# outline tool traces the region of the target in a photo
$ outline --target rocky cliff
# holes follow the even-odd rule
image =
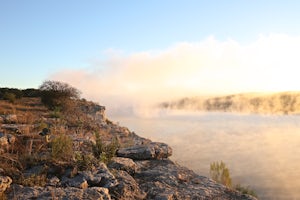
[[[79,102],[72,112],[55,114],[43,107],[37,99],[28,99],[16,105],[11,105],[6,102],[1,103],[2,107],[0,121],[1,125],[0,146],[1,153],[0,158],[0,192],[3,199],[108,199],[155,199],[160,200],[199,199],[244,199],[255,200],[252,196],[245,195],[221,185],[210,179],[199,175],[190,170],[175,163],[169,158],[172,154],[172,148],[165,143],[153,142],[139,136],[133,132],[110,121],[105,116],[104,107],[90,102]],[[66,134],[72,141],[71,150],[66,148],[67,140],[61,148],[67,149],[59,153],[69,157],[59,157],[53,153],[57,139]],[[108,153],[112,151],[109,146],[115,138],[119,141],[113,157],[109,159]],[[96,147],[104,149],[98,157],[93,153]],[[93,133],[100,132],[101,144],[99,138]],[[33,101],[37,102],[29,106],[24,104]],[[50,143],[45,139],[45,135],[49,135]],[[67,154],[66,150],[70,150],[71,154]]]

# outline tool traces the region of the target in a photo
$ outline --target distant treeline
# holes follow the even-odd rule
[[[170,102],[164,102],[159,106],[168,109],[186,110],[203,111],[213,111],[230,112],[247,113],[270,114],[300,114],[300,92],[279,92],[281,93],[263,94],[241,94],[207,98],[201,97],[184,98],[176,101]]]
[[[19,99],[23,97],[40,97],[41,95],[41,91],[38,89],[31,88],[29,89],[25,89],[7,88],[0,88],[0,99],[5,99],[5,97],[10,95],[14,95],[15,98]]]

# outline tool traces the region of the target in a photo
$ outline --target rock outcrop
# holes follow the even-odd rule
[[[132,175],[134,175],[137,170],[137,166],[135,162],[132,159],[128,158],[118,157],[114,157],[109,165],[109,167],[113,169],[126,171],[128,173]]]
[[[9,148],[9,147],[15,143],[16,139],[16,137],[11,134],[5,134],[0,132],[0,152],[4,152],[4,150]]]
[[[179,166],[167,158],[162,159],[159,157],[156,158],[151,156],[146,159],[133,160],[129,158],[114,157],[108,168],[103,162],[96,169],[92,170],[78,171],[71,177],[71,173],[67,171],[60,179],[56,176],[48,179],[47,187],[26,187],[14,184],[12,192],[9,193],[9,198],[13,197],[16,199],[51,199],[58,197],[65,199],[113,199],[126,200],[135,199],[139,200],[144,199],[155,199],[159,200],[163,199],[172,200],[176,200],[180,199],[189,200],[195,199],[204,200],[214,199],[219,200],[255,200],[255,197],[244,195],[236,191],[230,189],[206,177],[200,176],[196,174],[192,171],[184,167]],[[137,151],[137,156],[131,151],[130,156],[140,158],[140,151]],[[155,143],[151,143],[148,147],[151,149]]]
[[[212,180],[206,177],[200,176],[196,174],[192,171],[184,167],[180,166],[168,159],[164,160],[156,160],[136,161],[137,165],[138,165],[140,170],[134,176],[136,180],[139,184],[141,189],[147,193],[146,199],[166,199],[170,200],[185,199],[185,200],[192,199],[206,200],[211,199],[227,200],[236,199],[251,200],[255,199],[254,197],[243,195],[228,188],[223,185],[219,184]]]
[[[89,200],[93,200],[97,199],[106,200],[111,200],[110,193],[109,195],[109,191],[107,188],[97,187],[90,187],[85,189],[81,189],[74,187],[64,187],[66,188],[60,187],[53,187],[49,186],[45,187],[26,187],[19,185],[12,185],[12,190],[15,191],[8,194],[8,199],[12,199],[21,200],[27,199],[48,200],[58,199],[75,200],[82,200],[80,199]]]
[[[0,134],[0,151],[13,155],[15,159],[3,157],[3,160],[18,170],[18,173],[11,173],[11,178],[7,176],[0,176],[0,193],[5,193],[7,199],[35,199],[40,200],[55,199],[78,200],[82,199],[123,200],[156,200],[236,200],[255,200],[255,197],[247,196],[228,188],[206,177],[197,175],[192,171],[173,162],[169,158],[172,154],[172,148],[165,143],[155,142],[141,137],[125,128],[107,120],[104,112],[105,108],[90,102],[81,101],[79,105],[83,116],[72,116],[72,124],[67,119],[63,122],[58,119],[46,118],[42,120],[57,132],[61,131],[69,136],[73,142],[72,150],[76,151],[76,156],[65,161],[57,160],[50,155],[53,147],[40,138],[39,131],[30,135],[17,135],[14,129],[19,130],[20,124],[2,124],[1,128],[6,132]],[[107,164],[101,162],[101,156],[107,156],[104,146],[112,140],[115,137],[121,146],[116,152],[116,156]],[[22,152],[27,156],[31,156],[29,161],[24,166],[18,161],[16,153]],[[95,130],[101,132],[102,145],[97,146],[94,134]],[[6,147],[13,144],[21,144],[20,148],[14,152],[14,147],[7,151]],[[93,155],[95,147],[102,149],[100,158]],[[6,175],[11,172],[5,169],[6,165],[1,165],[0,174]],[[2,121],[13,123],[17,121],[12,115],[10,119],[1,117]],[[36,126],[29,130],[34,130],[40,127]],[[40,116],[48,116],[40,113]]]
[[[172,150],[167,144],[155,142],[152,142],[146,145],[139,145],[126,148],[119,149],[117,152],[117,154],[119,157],[123,157],[130,158],[134,160],[143,160],[156,159],[160,159],[167,158],[172,155]]]

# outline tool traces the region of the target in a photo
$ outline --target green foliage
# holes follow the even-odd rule
[[[228,169],[223,161],[219,162],[214,162],[210,164],[210,174],[211,178],[217,182],[222,184],[228,187],[231,187],[232,185],[232,181],[230,175],[229,169]]]
[[[3,99],[6,100],[7,100],[11,103],[15,103],[16,99],[16,95],[14,93],[6,92],[5,94],[4,92]]]
[[[41,93],[41,97],[42,103],[48,107],[53,110],[57,107],[63,109],[67,109],[72,99],[78,99],[80,95],[80,91],[66,83],[64,83],[56,81],[45,81],[39,88]]]
[[[52,112],[50,113],[50,117],[53,118],[57,118],[57,119],[62,117],[61,111],[60,107],[56,107],[58,106],[54,107]]]
[[[23,94],[23,91],[18,89],[12,88],[0,88],[0,98],[3,98],[4,100],[4,95],[7,93],[14,94],[15,98],[18,99],[22,98]]]
[[[238,185],[235,186],[235,189],[239,191],[243,194],[245,194],[253,196],[257,198],[258,197],[254,190],[253,190],[248,186],[249,187],[244,187],[238,184]]]
[[[210,164],[210,174],[211,178],[217,182],[222,184],[230,188],[232,188],[236,190],[242,192],[240,193],[250,195],[256,197],[257,197],[257,195],[254,190],[250,189],[248,185],[248,187],[244,187],[239,184],[235,185],[237,186],[232,187],[232,181],[230,175],[229,169],[227,168],[225,163],[222,161],[220,162],[214,162]]]
[[[40,91],[37,89],[33,89],[33,88],[22,90],[14,88],[0,88],[0,99],[4,99],[4,97],[3,97],[5,93],[9,93],[14,94],[16,99],[19,99],[23,97],[40,97]]]
[[[95,134],[96,140],[96,144],[93,145],[93,153],[96,158],[101,160],[102,162],[107,163],[115,156],[116,152],[120,145],[118,140],[117,138],[113,138],[111,142],[108,144],[104,144],[100,136],[99,132],[96,132]]]
[[[77,166],[79,170],[87,170],[92,169],[95,163],[95,157],[93,155],[89,154],[86,155],[81,153],[82,152],[76,152],[75,154],[75,158],[76,166]]]
[[[51,145],[52,149],[51,154],[52,158],[59,161],[70,161],[73,157],[74,153],[73,152],[73,143],[72,139],[69,136],[62,134],[52,140]]]
[[[41,131],[45,128],[48,128],[49,127],[47,123],[43,122],[40,122],[38,125],[37,129],[40,131]]]

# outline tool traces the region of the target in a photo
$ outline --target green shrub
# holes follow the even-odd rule
[[[76,166],[77,166],[79,170],[87,170],[92,169],[95,164],[95,157],[93,155],[89,154],[86,155],[81,153],[82,152],[76,152],[75,154],[75,158]]]
[[[96,132],[95,134],[96,140],[96,144],[93,145],[93,153],[96,158],[99,159],[105,163],[107,163],[115,156],[116,152],[120,145],[118,140],[117,138],[113,138],[111,142],[109,144],[105,144],[103,143],[101,138],[99,132]]]
[[[15,103],[16,99],[16,95],[13,93],[7,92],[3,95],[3,99],[6,100],[7,100],[11,103]]]
[[[235,189],[239,191],[243,194],[252,195],[250,196],[258,197],[255,191],[253,190],[248,186],[249,187],[244,187],[239,184],[238,183],[235,187]]]
[[[54,118],[58,119],[62,117],[61,110],[61,108],[56,106],[52,109],[54,110],[50,113],[50,117],[53,118]]]
[[[210,174],[211,178],[217,182],[222,184],[228,187],[231,187],[232,185],[232,181],[230,175],[229,169],[228,169],[223,161],[219,162],[214,162],[210,164]]]
[[[237,186],[232,187],[232,181],[230,175],[229,169],[228,169],[223,161],[219,162],[214,162],[210,164],[210,174],[211,178],[217,182],[222,184],[228,187],[236,190],[242,192],[240,193],[250,195],[256,197],[257,197],[257,195],[254,190],[250,189],[248,185],[248,187],[244,187],[239,184],[235,185]]]
[[[66,135],[62,134],[52,140],[51,145],[52,148],[51,153],[53,159],[60,161],[68,161],[72,160],[74,154],[73,153],[73,143],[72,138]]]

